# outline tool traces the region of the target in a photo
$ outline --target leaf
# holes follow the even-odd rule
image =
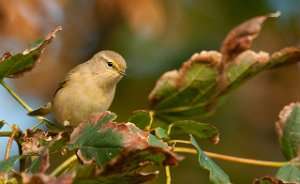
[[[92,168],[91,165],[85,165],[78,169],[76,176],[73,183],[109,183],[132,183],[141,183],[152,180],[157,177],[158,173],[157,171],[148,173],[141,172],[146,166],[155,165],[161,166],[162,165],[176,165],[179,159],[176,155],[171,152],[159,147],[151,147],[151,146],[141,150],[130,150],[126,149],[121,151],[119,155],[109,161],[104,167],[100,169]]]
[[[278,171],[276,175],[276,179],[277,178],[286,182],[291,182],[300,183],[300,168],[293,165],[284,165],[286,166],[282,166]]]
[[[192,135],[191,134],[190,140],[193,145],[194,145],[198,152],[198,161],[201,168],[209,171],[210,172],[209,179],[210,183],[217,184],[229,184],[231,183],[227,174],[218,166],[204,153]]]
[[[4,126],[5,122],[4,121],[0,121],[0,129]]]
[[[49,155],[47,151],[43,151],[45,152],[41,154],[41,155],[34,159],[26,171],[28,173],[43,173],[48,169],[50,165],[49,160]]]
[[[62,29],[61,27],[57,27],[57,28],[43,38],[39,38],[38,40],[34,42],[30,48],[25,50],[23,53],[18,53],[20,54],[13,55],[10,53],[6,53],[2,56],[2,60],[0,62],[0,80],[1,80],[5,77],[15,77],[19,76],[24,73],[24,72],[29,71],[34,67],[35,63],[39,61],[40,56],[44,49],[46,45],[48,45],[52,40],[55,37],[56,33]]]
[[[266,176],[259,179],[255,179],[253,182],[253,184],[298,184],[296,183],[285,182],[279,179],[271,177],[272,176]]]
[[[222,55],[222,60],[223,64],[229,63],[230,62],[236,57],[244,51],[250,48],[252,41],[257,37],[260,32],[262,25],[267,19],[276,17],[280,16],[280,12],[275,12],[277,13],[273,13],[262,16],[255,17],[251,19],[244,22],[233,29],[228,33],[221,46],[220,51]]]
[[[155,134],[158,139],[166,140],[170,140],[170,138],[166,130],[160,127],[156,127],[158,128],[155,128]]]
[[[201,123],[190,120],[185,120],[183,121],[178,121],[173,123],[169,125],[169,134],[171,137],[181,135],[189,135],[191,134],[199,138],[203,138],[210,139],[213,143],[217,144],[219,141],[219,131],[217,128],[210,124],[205,123]]]
[[[62,184],[60,183],[67,184],[72,184],[73,178],[75,177],[75,173],[71,172],[60,176],[56,178],[45,174],[43,173],[33,174],[23,173],[21,174],[22,178],[22,183],[27,184]]]
[[[221,62],[221,56],[218,52],[212,51],[208,52],[204,51],[198,54],[194,54],[187,62],[186,61],[178,71],[173,71],[165,73],[157,82],[156,85],[152,91],[149,96],[151,107],[155,110],[155,114],[158,118],[165,119],[172,119],[170,118],[163,118],[169,116],[179,116],[183,118],[187,116],[195,116],[194,112],[190,113],[188,112],[197,109],[197,114],[199,115],[207,113],[207,108],[206,106],[209,99],[214,95],[213,91],[217,84],[218,76],[218,68]]]
[[[134,113],[128,120],[128,122],[134,123],[137,127],[143,130],[145,130],[146,127],[150,125],[151,119],[150,115],[148,111],[143,111],[142,110],[138,111],[134,112]]]
[[[126,149],[135,150],[144,149],[148,147],[153,144],[154,145],[166,146],[160,141],[155,138],[148,133],[141,130],[131,123],[120,123],[112,122],[116,117],[116,115],[109,112],[103,113],[95,113],[76,128],[74,130],[71,135],[70,142],[67,146],[70,150],[77,149],[77,155],[81,160],[82,162],[87,164],[95,162],[98,166],[102,166],[108,162],[113,158],[119,154],[121,150]]]
[[[275,123],[276,131],[278,135],[280,144],[281,144],[281,149],[286,159],[289,160],[299,156],[300,149],[300,103],[291,103],[283,108],[281,112],[279,114],[279,120]]]
[[[260,52],[256,52],[249,50],[252,40],[259,35],[262,24],[267,18],[279,16],[279,12],[254,18],[247,21],[231,31],[225,39],[221,47],[221,53],[214,51],[204,51],[195,54],[187,61],[183,63],[182,67],[178,70],[174,70],[167,72],[162,75],[149,95],[149,99],[151,108],[155,113],[156,118],[166,123],[170,123],[175,121],[210,115],[219,107],[226,95],[248,80],[264,70],[273,68],[281,65],[300,61],[300,47],[288,47],[274,53]]]
[[[15,163],[20,157],[21,156],[12,156],[10,157],[6,160],[2,160],[0,163],[0,173],[7,173],[13,168]]]

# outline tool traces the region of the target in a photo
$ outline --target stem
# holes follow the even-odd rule
[[[12,97],[25,109],[29,112],[32,111],[32,108],[25,103],[10,87],[4,82],[4,80],[0,81],[1,84]],[[36,118],[43,122],[47,124],[48,122],[52,123],[50,121],[45,118],[41,116],[36,116]]]
[[[36,124],[31,128],[32,130],[33,131],[34,131],[41,125],[45,123],[42,121],[41,121]]]
[[[173,143],[178,143],[187,144],[191,145],[192,143],[190,141],[180,140],[171,140],[168,142]]]
[[[165,166],[166,176],[166,184],[171,184],[171,180],[170,167],[169,166]]]
[[[50,176],[54,176],[53,177],[60,173],[61,172],[71,164],[72,162],[77,161],[77,157],[78,156],[74,155],[72,156],[66,160],[51,173]]]
[[[7,160],[9,158],[10,154],[10,152],[13,140],[14,140],[15,135],[18,131],[18,128],[15,126],[13,126],[13,130],[10,135],[6,148],[4,160]]]
[[[150,111],[149,113],[150,119],[149,125],[145,128],[146,131],[150,131],[152,126],[153,121],[154,117],[153,119],[154,115],[154,111]]]
[[[205,154],[210,157],[223,160],[229,161],[246,164],[252,165],[256,165],[270,167],[280,167],[287,164],[289,164],[292,162],[285,162],[267,161],[259,160],[249,159],[237,157],[224,155],[210,152],[204,151]],[[189,153],[193,154],[197,154],[198,153],[196,149],[180,147],[175,147],[173,151],[176,152]]]
[[[0,132],[0,137],[10,137],[13,132]]]
[[[19,96],[11,89],[10,88],[3,80],[0,82],[1,84],[14,99],[24,108],[28,111],[32,111],[32,110]]]

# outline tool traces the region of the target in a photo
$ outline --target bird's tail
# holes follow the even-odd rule
[[[50,101],[49,103],[48,103],[45,105],[39,108],[28,113],[27,115],[32,116],[44,116],[50,113],[51,111],[52,113],[52,106]]]

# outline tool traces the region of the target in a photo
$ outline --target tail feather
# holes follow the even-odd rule
[[[50,113],[51,111],[52,113],[52,106],[50,101],[49,103],[48,103],[45,105],[39,108],[28,113],[27,115],[32,116],[44,116]]]

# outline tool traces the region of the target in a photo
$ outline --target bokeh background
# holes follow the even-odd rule
[[[223,39],[234,26],[252,17],[274,12],[281,11],[282,15],[278,18],[269,20],[264,24],[261,34],[254,42],[252,48],[257,51],[261,50],[272,52],[287,46],[300,45],[300,0],[282,0],[278,1],[268,0],[233,0],[229,1],[217,0],[130,0],[30,0],[26,1],[16,0],[7,1],[1,0],[0,5],[0,54],[10,50],[15,53],[22,52],[33,41],[49,32],[59,25],[63,26],[63,31],[59,32],[55,40],[46,48],[41,61],[33,71],[25,74],[22,78],[11,80],[6,80],[13,89],[29,104],[35,108],[50,100],[57,86],[68,70],[78,64],[87,60],[95,53],[101,50],[108,49],[114,50],[122,54],[127,59],[129,78],[125,78],[119,83],[115,99],[110,110],[117,113],[120,121],[125,121],[131,114],[135,110],[148,108],[147,97],[159,76],[166,71],[178,68],[194,53],[204,50],[218,50]],[[300,95],[300,70],[299,63],[263,72],[231,94],[223,106],[213,116],[199,120],[215,124],[221,131],[221,142],[217,145],[213,145],[207,141],[200,141],[202,148],[213,152],[250,158],[283,161],[274,127],[279,112],[283,107],[291,102],[299,101]],[[215,160],[229,175],[233,183],[251,183],[253,179],[268,175],[275,175],[277,168],[260,167]],[[4,89],[0,87],[0,119],[10,123],[16,123],[24,130],[37,122],[36,118],[26,117],[26,111],[11,98]],[[179,167],[171,168],[172,179],[174,184],[189,183],[208,183],[208,172],[199,169],[195,156],[186,155],[186,159],[181,162]],[[164,183],[164,171],[161,171],[161,176],[156,180],[149,183]],[[1,137],[0,146],[4,148],[7,139]],[[3,148],[0,153],[1,160],[5,152]]]

